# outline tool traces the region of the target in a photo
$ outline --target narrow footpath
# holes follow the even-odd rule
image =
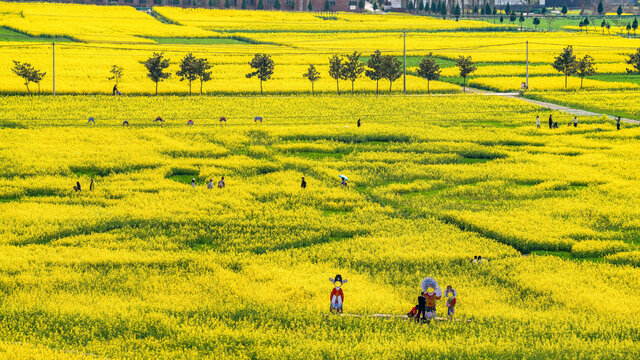
[[[467,87],[466,92],[489,96],[502,96],[521,100],[527,102],[552,110],[560,111],[577,116],[606,116],[615,122],[616,117],[611,115],[593,112],[581,109],[573,108],[549,102],[530,99],[522,96],[517,92],[509,92],[503,93],[474,88]],[[621,122],[637,125],[639,125],[640,121],[633,119],[625,118],[621,118]]]

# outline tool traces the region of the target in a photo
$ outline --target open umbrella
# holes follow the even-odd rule
[[[339,175],[339,178],[344,179],[346,181],[348,181],[348,178],[344,175]]]
[[[263,118],[261,116],[257,116],[254,118],[254,122],[260,121],[261,123],[263,122]]]
[[[421,282],[421,287],[424,292],[426,292],[428,288],[433,288],[435,292],[436,296],[440,297],[442,294],[441,288],[439,287],[437,282],[434,278],[430,277],[425,277]]]

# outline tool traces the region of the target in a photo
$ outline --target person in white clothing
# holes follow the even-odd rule
[[[207,184],[207,188],[210,190],[212,190],[214,186],[213,181],[211,178]]]

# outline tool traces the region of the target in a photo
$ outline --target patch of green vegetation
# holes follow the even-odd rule
[[[612,82],[623,82],[632,83],[640,85],[640,74],[630,74],[624,73],[626,74],[597,74],[593,76],[589,77],[589,79]]]
[[[534,250],[529,254],[540,256],[553,256],[558,257],[564,259],[582,262],[583,261],[600,262],[604,262],[604,258],[600,257],[575,257],[571,252],[567,251],[552,251],[538,250]]]
[[[147,39],[153,40],[160,44],[182,44],[205,45],[216,45],[223,44],[227,45],[240,44],[249,44],[249,42],[241,40],[237,38],[222,38],[218,37],[204,38],[192,38],[170,37],[165,38],[163,37],[148,37]]]
[[[340,159],[347,154],[338,152],[337,153],[315,152],[294,152],[290,154],[293,156],[303,157],[304,158],[317,160],[330,158],[333,159]]]
[[[0,41],[23,42],[72,42],[72,40],[68,38],[62,37],[44,37],[46,36],[38,37],[29,35],[10,29],[6,27],[0,27]]]
[[[417,67],[422,60],[423,56],[406,56],[407,65],[406,63],[407,68]],[[435,57],[436,61],[438,65],[442,68],[451,67],[455,67],[455,61],[447,59]],[[361,61],[365,63],[369,61],[370,56],[368,54],[360,58]],[[403,62],[403,56],[397,56],[399,61]]]

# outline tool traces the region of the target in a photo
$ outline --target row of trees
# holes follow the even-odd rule
[[[391,92],[393,82],[402,76],[404,70],[401,62],[393,55],[384,55],[377,49],[364,64],[361,60],[361,53],[355,51],[351,54],[341,56],[335,55],[329,58],[329,76],[335,80],[338,94],[340,94],[339,81],[344,80],[351,82],[351,92],[355,93],[355,82],[364,76],[376,82],[376,95],[379,91],[379,80],[389,80],[389,92]],[[578,75],[581,80],[580,90],[583,88],[584,77],[595,75],[596,71],[593,57],[586,55],[578,59],[574,53],[572,46],[567,46],[554,60],[552,65],[555,70],[565,75],[565,88],[567,88],[568,76]],[[182,58],[179,64],[179,70],[174,74],[180,77],[180,81],[188,81],[189,93],[192,94],[192,82],[200,80],[200,94],[203,94],[203,83],[212,79],[212,65],[207,58],[198,58],[189,53]],[[170,59],[164,57],[163,53],[154,53],[143,63],[147,70],[147,77],[155,83],[155,93],[158,94],[158,84],[173,75],[165,70],[170,66]],[[263,94],[263,82],[270,80],[274,72],[275,64],[270,55],[261,53],[255,54],[249,64],[253,71],[245,75],[249,78],[257,78],[260,82],[260,93]],[[36,69],[30,63],[23,63],[14,60],[13,72],[23,79],[29,95],[32,95],[28,84],[35,83],[40,88],[40,83],[46,74]],[[427,92],[430,93],[430,82],[440,78],[441,70],[436,58],[430,53],[422,58],[417,68],[417,75],[427,80]],[[464,91],[466,91],[466,78],[477,69],[471,57],[459,56],[456,60]],[[640,47],[629,56],[625,63],[632,65],[633,69],[627,69],[627,73],[640,73]],[[314,93],[314,83],[321,78],[321,74],[312,63],[302,76],[311,82],[311,93]],[[124,69],[116,65],[111,68],[109,80],[115,80],[116,87],[124,74]]]

